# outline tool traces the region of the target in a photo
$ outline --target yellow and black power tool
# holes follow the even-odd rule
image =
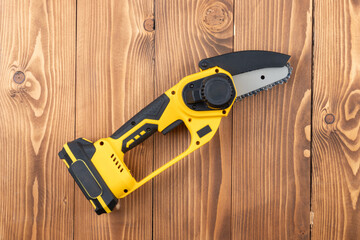
[[[187,76],[143,109],[117,130],[112,136],[98,140],[94,143],[84,138],[80,138],[65,144],[59,155],[66,165],[70,173],[86,197],[92,204],[97,214],[111,212],[117,203],[119,198],[123,198],[141,186],[166,169],[211,140],[218,128],[222,117],[227,116],[235,100],[256,94],[261,91],[283,83],[289,79],[292,69],[288,63],[290,56],[274,52],[262,51],[240,51],[201,60],[199,64],[200,72]],[[191,135],[191,141],[188,149],[141,180],[137,182],[123,161],[125,153],[138,145],[157,131],[165,134],[181,124],[185,124]]]

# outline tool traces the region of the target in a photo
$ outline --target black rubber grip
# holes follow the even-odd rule
[[[116,131],[110,138],[118,139],[133,128],[137,126],[139,123],[145,119],[159,120],[167,106],[170,100],[166,94],[162,94],[161,96],[156,99],[151,103],[144,108],[134,116]],[[125,139],[124,139],[122,147],[122,152],[124,153],[128,151],[136,146],[145,140],[158,130],[158,125],[154,124],[145,124],[140,127],[137,131],[133,133]]]

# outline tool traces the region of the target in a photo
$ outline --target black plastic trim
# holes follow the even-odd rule
[[[81,138],[79,138],[67,144],[70,150],[74,156],[77,160],[82,160],[86,165],[100,186],[102,190],[101,196],[107,206],[112,211],[118,201],[118,200],[113,194],[110,190],[101,176],[96,169],[91,160],[96,150],[93,143],[87,141]],[[69,163],[70,168],[68,170],[71,175],[83,193],[85,197],[89,200],[91,199],[94,203],[96,207],[95,212],[98,214],[104,213],[106,212],[98,201],[98,200],[89,196],[80,182],[78,178],[71,165],[74,164],[64,148],[59,152],[59,157]]]
[[[172,123],[164,129],[161,133],[164,135],[165,135],[177,127],[183,123],[183,121],[179,119],[180,120],[177,120]]]
[[[170,101],[169,97],[166,94],[162,94],[161,96],[156,99],[151,103],[144,108],[118,129],[116,132],[111,135],[111,138],[117,139],[119,138],[143,120],[148,119],[159,120],[167,106]]]
[[[89,198],[94,199],[101,195],[102,194],[102,190],[100,186],[94,177],[92,173],[86,165],[84,161],[79,160],[79,161],[74,162],[70,167],[70,169],[74,174],[76,178],[83,187],[89,197]]]
[[[60,151],[58,155],[59,155],[60,159],[64,159],[66,163],[67,163],[69,167],[71,166],[72,162],[71,158],[70,158],[64,149],[61,151]]]
[[[125,139],[124,140],[122,144],[122,152],[125,153],[141,143],[148,138],[158,130],[158,125],[154,124],[144,124],[144,125],[130,135]],[[127,147],[126,145],[131,139],[135,140]],[[145,132],[142,136],[141,134],[144,130]],[[136,136],[137,138],[137,139],[135,138]]]
[[[233,83],[233,82],[229,76],[223,73],[217,73],[219,74],[214,74],[204,78],[193,81],[187,84],[183,89],[182,95],[184,103],[191,109],[197,111],[207,111],[220,110],[228,108],[236,97],[234,93],[235,93],[235,87]],[[227,79],[227,80],[231,86],[231,93],[232,91],[231,97],[227,103],[222,106],[215,108],[208,103],[205,96],[204,97],[202,93],[204,86],[205,83],[214,78],[220,78]],[[199,94],[195,93],[199,92]],[[197,96],[199,95],[200,97]]]
[[[263,68],[278,67],[282,67],[286,65],[290,57],[289,55],[284,54],[276,52],[266,51],[260,51],[253,50],[249,51],[240,51],[221,55],[201,60],[199,63],[199,67],[203,70],[205,70],[216,66],[222,68],[227,71],[233,76],[242,73],[259,69]]]
[[[212,131],[212,130],[209,125],[208,125],[204,127],[198,131],[197,132],[198,136],[201,138]]]

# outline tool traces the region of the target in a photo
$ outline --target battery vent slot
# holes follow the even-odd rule
[[[115,167],[116,167],[118,168],[120,173],[123,172],[123,167],[122,167],[120,162],[113,153],[110,158],[111,158],[115,165]]]

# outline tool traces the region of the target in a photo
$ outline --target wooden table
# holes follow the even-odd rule
[[[3,197],[0,202],[0,239],[311,239],[360,239],[360,129],[360,0],[354,0],[233,0],[132,0],[125,1],[95,0],[0,0],[0,191]],[[92,140],[108,136],[138,111],[185,76],[198,71],[197,63],[200,59],[234,51],[250,49],[278,51],[291,55],[291,63],[294,69],[291,79],[287,84],[236,103],[230,115],[222,121],[219,131],[212,141],[120,202],[112,214],[97,216],[72,179],[57,154],[64,143],[78,137],[85,137]],[[185,149],[189,143],[189,136],[183,126],[166,135],[157,134],[126,155],[126,161],[136,178],[140,179]]]

